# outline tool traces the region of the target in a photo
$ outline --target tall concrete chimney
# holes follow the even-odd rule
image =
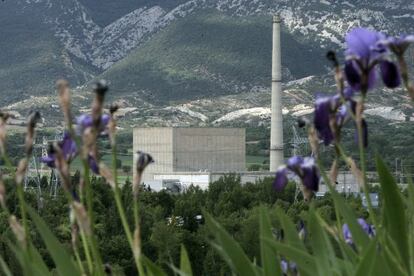
[[[281,20],[279,16],[275,15],[273,18],[273,40],[272,63],[272,79],[271,112],[271,126],[270,149],[270,171],[275,172],[279,166],[284,163],[283,144],[283,129],[282,106],[281,99],[282,101],[282,94],[281,83],[282,79],[281,66],[281,57],[280,34],[280,30]]]

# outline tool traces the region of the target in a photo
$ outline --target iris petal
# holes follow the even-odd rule
[[[362,218],[358,218],[357,221],[358,223],[366,234],[370,237],[372,237],[376,234],[375,233],[371,225],[370,225]],[[348,244],[353,245],[352,235],[348,225],[346,224],[345,223],[342,227],[343,236],[345,240]]]
[[[398,68],[395,63],[388,61],[382,61],[380,64],[380,68],[382,79],[385,85],[390,88],[394,88],[398,87],[401,83],[400,75],[399,72]]]
[[[77,130],[77,134],[82,134],[88,127],[92,127],[93,125],[93,119],[91,115],[89,114],[83,114],[76,118]],[[101,118],[99,129],[100,133],[104,135],[108,124],[110,120],[110,116],[107,114],[103,114]]]
[[[64,135],[63,139],[60,143],[59,141],[59,145],[62,150],[64,157],[66,161],[71,161],[77,154],[77,147],[75,141],[73,140],[68,132],[65,132]]]
[[[281,191],[284,189],[288,182],[287,171],[286,167],[283,167],[277,170],[276,175],[274,182],[273,183],[273,188],[277,191]]]
[[[41,162],[46,164],[48,167],[53,168],[55,167],[55,162],[56,158],[54,154],[50,154],[47,156],[45,156],[41,158]]]
[[[345,75],[348,82],[351,87],[355,90],[360,90],[360,86],[361,80],[360,72],[358,71],[357,66],[354,61],[347,61],[345,64]]]
[[[299,175],[301,174],[300,170],[301,166],[302,165],[304,161],[303,157],[299,156],[293,156],[287,160],[287,165],[288,169],[289,169]]]
[[[88,163],[90,168],[94,173],[99,175],[99,167],[96,159],[94,158],[90,155],[88,155]]]
[[[319,185],[319,180],[320,180],[318,171],[316,167],[314,166],[310,166],[312,167],[302,167],[303,173],[302,181],[304,186],[313,191],[318,191]]]
[[[375,53],[374,51],[376,50],[378,41],[385,37],[381,33],[364,28],[355,28],[347,34],[345,40],[346,40],[347,52],[348,55],[354,55],[360,58],[371,58]]]
[[[329,145],[332,141],[334,139],[334,135],[331,129],[330,124],[330,119],[331,113],[335,112],[338,107],[340,103],[340,98],[337,95],[333,96],[322,97],[318,98],[315,103],[315,108],[314,125],[318,133],[319,138],[323,140],[325,145]]]

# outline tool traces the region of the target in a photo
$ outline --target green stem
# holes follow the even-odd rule
[[[91,247],[94,258],[97,263],[96,266],[98,267],[97,271],[99,276],[104,274],[103,270],[102,259],[98,249],[97,242],[94,233],[94,223],[93,204],[92,191],[90,179],[89,168],[87,163],[86,160],[83,160],[84,174],[83,179],[84,177],[85,184],[84,182],[85,188],[87,207],[87,213],[91,223],[91,235],[87,237],[88,242]]]
[[[139,216],[139,212],[138,199],[136,198],[134,198],[134,212],[135,228],[136,230],[140,230],[140,224],[139,221],[140,221]],[[144,275],[144,270],[142,264],[141,255],[142,254],[137,252],[136,255],[136,261],[138,264],[139,275]],[[141,240],[140,233],[140,231],[139,232],[139,236],[137,237],[140,241]],[[141,242],[139,244],[139,246],[141,246]],[[141,248],[140,251],[141,253]]]
[[[27,241],[27,246],[29,246],[30,242],[30,235],[28,226],[26,210],[24,197],[24,193],[22,185],[24,183],[17,183],[16,181],[16,188],[21,216],[22,221],[26,239]],[[16,179],[16,175],[12,164],[6,152],[4,152],[3,155],[3,160],[4,160],[7,167],[12,173],[13,178],[14,182]],[[28,250],[29,258],[31,258],[31,255],[30,250]]]
[[[93,268],[93,263],[89,247],[86,234],[85,234],[83,230],[80,230],[82,243],[84,250],[88,266],[89,273],[92,274],[94,269]]]
[[[84,267],[82,263],[82,262],[79,252],[77,245],[74,245],[73,248],[74,253],[76,261],[81,271],[82,276],[83,275],[86,275]],[[89,266],[89,263],[88,264]]]
[[[321,173],[322,177],[324,181],[328,186],[329,190],[332,192],[334,192],[333,184],[331,180],[326,173],[325,167],[324,166],[321,160],[317,154],[317,158],[316,158],[319,169]],[[335,206],[335,213],[337,224],[338,233],[338,238],[342,237],[339,233],[341,232],[342,226],[339,211],[337,206]]]
[[[370,215],[372,217],[372,221],[376,228],[377,229],[379,229],[375,214],[372,205],[371,199],[369,195],[367,176],[366,164],[365,153],[363,137],[363,133],[362,118],[361,119],[362,114],[357,115],[357,120],[358,142],[359,148],[360,164],[362,173],[363,189],[367,204]],[[365,99],[365,94],[367,93],[360,93],[362,94],[361,104],[363,107]]]
[[[142,263],[134,248],[134,242],[131,230],[128,223],[124,208],[123,208],[118,179],[117,168],[117,151],[116,144],[113,140],[112,151],[112,159],[113,175],[115,184],[114,191],[114,195],[117,208],[123,227],[132,251],[137,268],[140,275],[144,275],[144,270],[142,266]],[[138,212],[136,200],[134,200],[134,216],[135,226],[139,225],[138,222]],[[115,140],[115,133],[113,139]]]

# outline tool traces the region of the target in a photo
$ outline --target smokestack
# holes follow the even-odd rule
[[[271,126],[270,149],[270,171],[275,172],[279,166],[284,163],[283,146],[283,126],[281,94],[282,94],[281,87],[282,76],[281,71],[281,58],[280,35],[280,30],[281,20],[279,16],[275,15],[273,18],[273,40],[272,63],[272,84],[271,107],[272,114],[271,115]]]

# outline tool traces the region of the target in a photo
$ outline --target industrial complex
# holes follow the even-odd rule
[[[263,177],[272,175],[284,161],[283,150],[283,124],[281,95],[282,91],[281,84],[282,80],[281,67],[280,28],[281,21],[280,16],[273,16],[272,83],[272,102],[270,161],[270,171],[257,173],[246,172],[245,130],[230,128],[138,128],[133,131],[133,146],[134,152],[139,150],[151,153],[156,162],[146,170],[142,179],[145,184],[160,189],[166,185],[188,185],[193,184],[205,188],[213,181],[225,174],[232,173],[237,173],[241,176],[242,182],[253,182]]]
[[[284,163],[283,121],[282,110],[282,89],[281,44],[280,38],[281,20],[280,16],[273,16],[273,29],[271,107],[270,167],[269,172],[246,172],[246,165],[245,130],[238,128],[175,128],[171,127],[137,128],[133,130],[133,148],[134,152],[139,150],[150,153],[156,162],[148,167],[142,178],[144,184],[154,190],[169,189],[175,192],[181,192],[186,186],[193,185],[206,189],[210,183],[215,181],[226,174],[237,173],[242,183],[255,182],[260,179],[273,176],[279,166]],[[349,192],[360,191],[356,180],[351,173],[344,173],[337,188]],[[325,193],[326,188],[322,184],[321,193]]]

